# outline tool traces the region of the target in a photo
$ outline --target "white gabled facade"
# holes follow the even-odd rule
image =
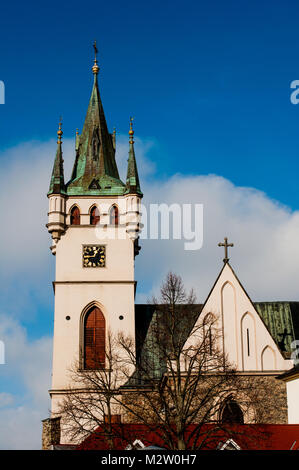
[[[286,371],[292,367],[292,361],[288,360],[284,358],[264,323],[237,277],[229,263],[225,262],[224,266],[203,307],[198,320],[198,325],[207,314],[213,314],[217,320],[217,329],[221,332],[220,336],[224,354],[227,355],[228,361],[235,366],[238,372],[277,374],[277,372]],[[187,347],[192,340],[192,335],[186,342]]]

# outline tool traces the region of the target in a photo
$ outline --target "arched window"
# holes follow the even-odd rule
[[[105,367],[105,319],[103,314],[98,307],[92,307],[88,312],[85,317],[84,322],[84,368],[90,370],[101,369]]]
[[[90,214],[90,225],[97,225],[100,220],[100,214],[98,208],[95,206],[91,209]]]
[[[70,224],[73,225],[80,225],[80,211],[78,207],[76,206],[74,206],[71,211],[70,218]]]
[[[244,424],[244,418],[243,413],[240,407],[237,402],[233,399],[232,398],[228,398],[225,402],[222,410],[221,417],[221,423],[227,423],[234,424],[232,423],[240,424]]]
[[[117,226],[119,223],[119,216],[118,207],[116,206],[112,206],[110,210],[110,225],[113,225]]]

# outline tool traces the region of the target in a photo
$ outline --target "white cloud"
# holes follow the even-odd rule
[[[19,406],[20,407],[8,408],[0,410],[0,449],[5,450],[37,450],[41,449],[41,443],[42,425],[41,421],[44,417],[43,413],[35,407]]]
[[[4,407],[8,407],[6,406],[13,404],[14,400],[14,398],[12,394],[3,392],[1,393],[0,394],[0,408]]]
[[[33,341],[29,340],[25,329],[19,322],[2,313],[0,317],[0,337],[5,345],[5,364],[0,366],[0,373],[2,388],[6,387],[11,388],[11,382],[15,383],[13,393],[3,391],[0,395],[0,449],[37,449],[41,447],[41,420],[48,416],[49,404],[48,388],[50,388],[52,349],[52,339],[48,337],[43,337]]]
[[[266,194],[252,188],[237,187],[227,180],[216,175],[198,176],[175,175],[162,183],[158,182],[143,186],[146,202],[187,203],[202,203],[204,207],[204,242],[201,250],[188,252],[184,250],[183,241],[142,241],[143,249],[135,264],[140,277],[147,281],[154,280],[155,291],[169,268],[182,276],[188,286],[194,286],[198,294],[198,301],[204,301],[217,276],[222,265],[223,251],[217,245],[226,235],[234,244],[229,253],[232,265],[253,300],[299,300],[299,291],[297,283],[299,248],[297,241],[299,230],[299,212],[291,210],[268,198]],[[138,299],[144,301],[147,295],[141,294]]]

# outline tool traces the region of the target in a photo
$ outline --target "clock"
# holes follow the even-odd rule
[[[84,245],[83,248],[83,267],[105,267],[106,261],[106,249],[105,245]]]

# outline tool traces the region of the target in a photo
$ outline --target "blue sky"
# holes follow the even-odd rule
[[[119,132],[127,132],[128,116],[135,115],[136,132],[140,137],[156,139],[159,143],[159,152],[155,155],[160,175],[168,176],[174,172],[207,174],[214,173],[230,178],[236,184],[254,186],[294,208],[298,207],[297,175],[299,119],[299,108],[290,103],[290,82],[299,77],[298,3],[294,1],[216,1],[208,2],[182,1],[116,2],[95,1],[77,2],[29,2],[5,3],[2,7],[0,23],[0,78],[6,83],[6,105],[0,108],[0,136],[1,148],[29,139],[47,139],[54,136],[59,115],[63,115],[65,136],[72,136],[76,127],[82,127],[92,78],[89,72],[92,58],[91,42],[97,38],[99,51],[101,92],[110,128],[115,126]]]
[[[136,263],[139,294],[138,301],[145,301],[167,270],[172,269],[183,275],[188,286],[198,285],[199,301],[204,300],[221,266],[222,255],[215,246],[226,234],[234,238],[234,261],[241,279],[256,300],[299,299],[296,282],[299,253],[298,243],[299,221],[298,161],[299,157],[299,107],[290,103],[290,83],[299,78],[298,2],[294,1],[230,1],[198,2],[194,1],[108,2],[7,2],[1,6],[0,25],[0,78],[6,85],[6,104],[0,106],[0,201],[3,220],[0,277],[2,288],[0,294],[0,337],[5,339],[7,347],[7,365],[0,365],[0,421],[13,424],[15,416],[19,416],[20,437],[0,429],[0,448],[38,447],[40,431],[38,422],[47,415],[47,390],[50,377],[51,339],[53,323],[53,296],[54,260],[49,251],[50,240],[46,231],[47,203],[46,195],[55,152],[55,140],[59,116],[63,115],[64,155],[67,169],[72,165],[75,128],[82,128],[92,84],[93,40],[97,39],[100,70],[100,90],[109,127],[117,129],[119,164],[124,174],[127,151],[128,117],[135,116],[136,152],[143,190],[148,201],[185,202],[203,202],[206,208],[204,248],[197,253],[185,252],[172,243],[145,242]],[[26,440],[21,432],[31,418],[34,434]],[[38,385],[34,379],[33,367],[44,379]],[[20,200],[32,210],[20,213]],[[9,248],[12,239],[18,248],[14,256]],[[266,273],[261,284],[256,272]],[[14,220],[16,212],[19,216],[17,227]],[[6,208],[9,196],[11,211]],[[23,234],[21,244],[17,233]]]

